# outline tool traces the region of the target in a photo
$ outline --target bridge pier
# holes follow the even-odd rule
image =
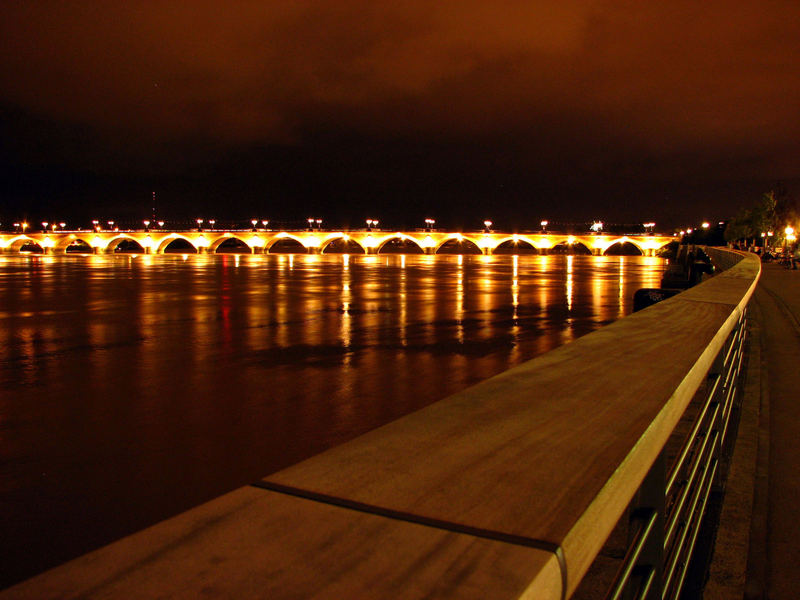
[[[320,254],[320,248],[318,247],[307,247],[307,253],[310,254],[314,255],[315,254]]]

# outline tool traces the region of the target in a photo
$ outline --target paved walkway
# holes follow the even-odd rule
[[[800,598],[800,270],[791,271],[775,264],[764,264],[760,282],[751,304],[751,351],[739,435],[730,474],[710,578],[704,595],[705,599],[734,598],[781,600]]]

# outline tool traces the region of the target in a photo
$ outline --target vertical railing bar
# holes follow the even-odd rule
[[[652,587],[655,580],[656,574],[656,569],[651,567],[644,578],[636,596],[636,600],[641,600],[647,598],[650,593]]]
[[[719,384],[721,376],[717,376],[710,393],[704,404],[700,414],[696,419],[692,429],[690,433],[687,437],[687,441],[684,445],[678,458],[672,465],[666,486],[665,496],[669,496],[672,492],[674,486],[680,471],[683,467],[686,459],[697,437],[699,431],[702,426],[711,404],[711,399]]]
[[[694,549],[701,526],[703,517],[705,515],[707,503],[719,463],[715,460],[709,477],[705,486],[706,490],[704,495],[702,504],[699,511],[692,534],[691,540],[688,547],[687,556],[691,557],[694,551]],[[677,598],[682,588],[690,562],[688,559],[684,563],[679,579],[676,584],[676,592],[673,596]]]
[[[709,453],[713,453],[714,448],[713,444],[709,445],[710,435],[706,434],[703,440],[701,447],[686,479],[686,484],[684,488],[680,493],[680,497],[674,508],[673,512],[670,516],[666,530],[664,545],[665,550],[670,545],[675,532],[676,526],[684,507],[687,498],[695,482],[698,470],[702,462],[709,460],[706,456],[706,449],[709,448]],[[716,420],[721,406],[717,403],[710,421],[713,424]]]
[[[656,510],[650,509],[646,514],[637,519],[641,523],[622,561],[622,565],[616,575],[610,591],[605,600],[619,600],[623,593],[630,579],[631,574],[641,553],[645,543],[649,537],[652,531],[658,515]]]
[[[726,387],[725,410],[723,415],[722,436],[720,442],[720,446],[724,445],[727,438],[728,427],[737,390],[737,383],[739,378],[744,357],[743,338],[742,342],[737,349],[737,354],[726,379]]]
[[[688,513],[689,517],[687,524],[674,548],[663,580],[664,584],[662,595],[668,590],[676,569],[679,560],[683,553],[684,546],[691,522],[691,517],[694,513],[707,476],[709,472],[712,460],[709,460],[705,465],[702,476],[698,485],[695,489]],[[718,436],[716,431],[713,437],[715,443]]]

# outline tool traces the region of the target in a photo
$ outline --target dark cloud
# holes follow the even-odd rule
[[[52,185],[41,184],[49,169],[75,172],[74,195],[115,185],[173,185],[183,196],[211,204],[216,196],[202,190],[236,188],[244,212],[266,196],[284,199],[285,205],[335,213],[332,202],[345,202],[352,213],[389,198],[414,195],[420,211],[432,205],[435,212],[480,211],[489,201],[500,210],[542,213],[558,197],[558,208],[579,218],[597,211],[630,220],[668,214],[664,198],[690,212],[733,212],[741,202],[775,180],[800,181],[800,75],[800,5],[796,2],[518,2],[467,1],[379,3],[332,0],[316,2],[5,2],[0,31],[4,51],[0,60],[4,177],[9,195],[48,204]],[[69,184],[61,174],[54,179],[69,197]],[[284,205],[271,203],[264,209],[281,211]]]

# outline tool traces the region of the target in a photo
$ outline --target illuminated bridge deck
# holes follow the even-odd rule
[[[458,253],[534,252],[544,254],[557,251],[589,253],[599,255],[606,254],[614,248],[630,245],[643,255],[650,256],[677,238],[661,234],[612,235],[602,233],[582,235],[554,232],[516,234],[490,231],[466,232],[433,230],[399,231],[328,231],[322,230],[300,231],[283,231],[263,229],[245,230],[195,230],[103,230],[47,231],[31,233],[0,234],[0,252],[14,253],[28,251],[61,254],[69,252],[84,253],[112,253],[125,246],[130,250],[158,254],[168,251],[176,245],[189,252],[214,253],[226,247],[236,247],[241,251],[253,253],[288,251],[312,253],[339,252],[374,254],[393,250],[430,254],[445,252]]]

